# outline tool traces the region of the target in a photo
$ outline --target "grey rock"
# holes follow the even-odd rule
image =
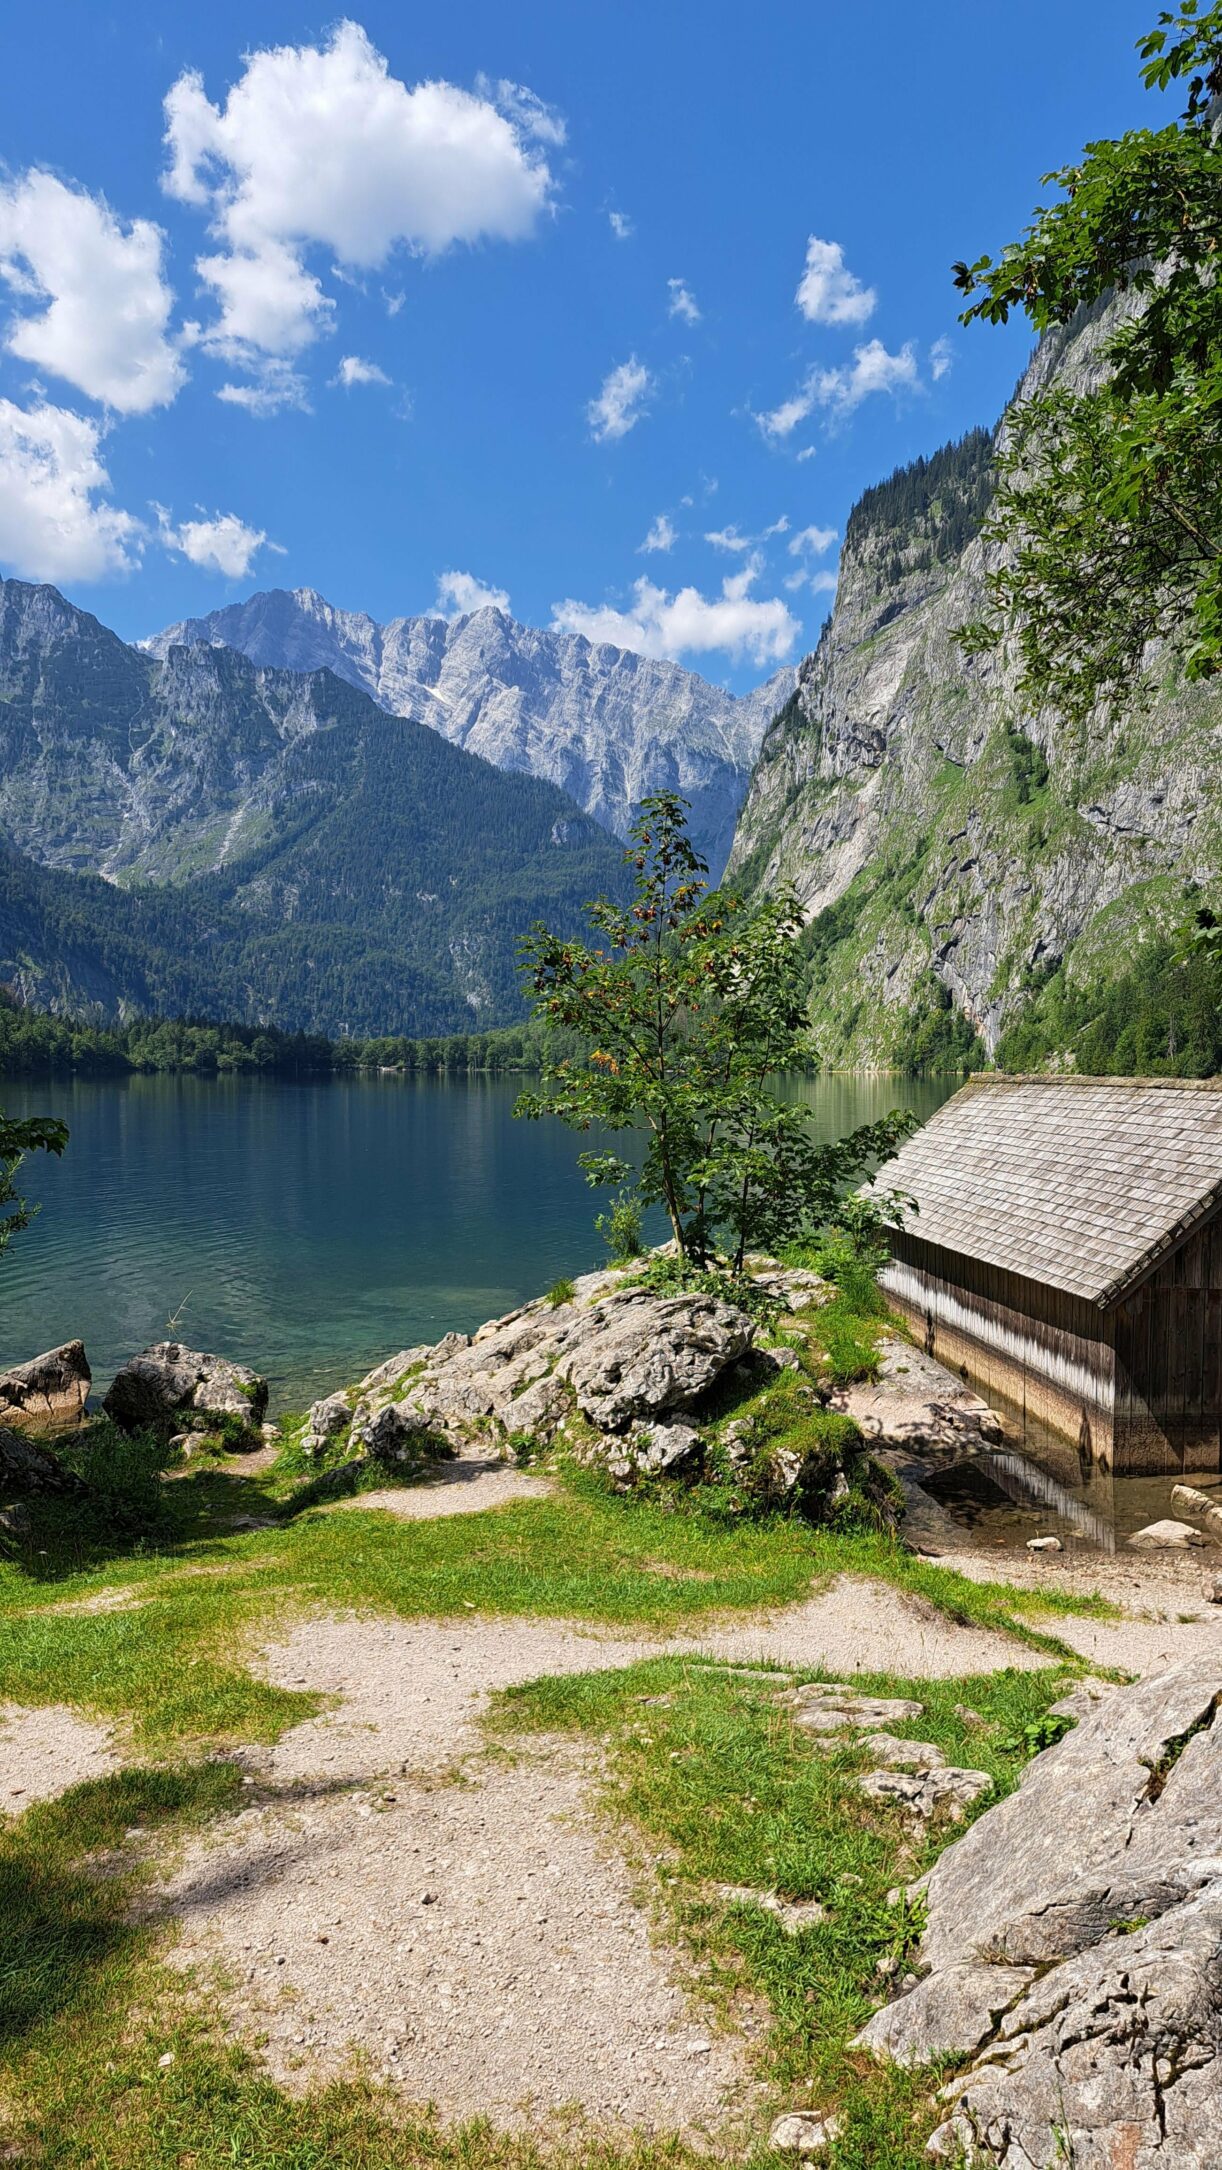
[[[54,1427],[78,1423],[84,1413],[91,1382],[91,1373],[83,1343],[75,1339],[0,1373],[0,1422],[17,1427]]]
[[[928,1920],[918,1955],[926,1977],[909,1996],[874,2016],[859,2039],[878,2054],[918,2063],[949,2046],[978,2051],[978,2062],[953,2087],[952,2129],[971,2160],[1023,2170],[1069,2161],[1106,2170],[1121,2162],[1148,2170],[1204,2170],[1222,2160],[1222,1963],[1222,1662],[1203,1656],[1135,1685],[1100,1694],[1067,1737],[1031,1761],[1016,1792],[981,1817],[923,1878]],[[1033,1976],[1014,1996],[1014,1970]]]
[[[1064,1549],[1061,1540],[1053,1535],[1034,1537],[1027,1540],[1026,1549],[1033,1553],[1059,1553]]]
[[[940,1749],[932,1743],[898,1737],[884,1731],[865,1733],[860,1744],[864,1752],[881,1764],[893,1769],[930,1770],[945,1765],[945,1757]]]
[[[130,1360],[118,1371],[103,1404],[108,1416],[129,1432],[146,1425],[158,1425],[194,1413],[206,1422],[233,1416],[252,1429],[260,1425],[267,1409],[268,1382],[247,1367],[167,1341],[152,1346]]]
[[[308,1413],[307,1430],[319,1440],[329,1440],[347,1427],[352,1415],[352,1410],[345,1396],[339,1393],[319,1400],[312,1405]]]
[[[854,2045],[901,2066],[919,2065],[946,2054],[975,2052],[983,2046],[1014,2002],[1034,1977],[1035,1969],[965,1962],[928,1977],[876,2014],[859,2034]]]
[[[28,1507],[22,1501],[0,1506],[0,1532],[17,1542],[24,1542],[32,1535],[34,1526]]]
[[[643,1474],[667,1474],[693,1462],[701,1454],[703,1443],[700,1432],[691,1426],[680,1422],[665,1422],[657,1421],[632,1434],[629,1442],[631,1457],[636,1469]]]
[[[88,1488],[77,1475],[65,1468],[56,1455],[24,1434],[6,1427],[0,1427],[0,1494],[84,1494]]]
[[[629,1291],[605,1301],[586,1316],[590,1323],[560,1367],[585,1415],[603,1430],[620,1430],[636,1420],[691,1406],[728,1366],[746,1353],[754,1338],[754,1323],[746,1314],[713,1297],[684,1295],[660,1299],[641,1291]]]
[[[1207,1578],[1203,1586],[1203,1593],[1208,1601],[1215,1604],[1222,1604],[1222,1572],[1216,1572]]]
[[[806,2113],[787,2113],[774,2122],[769,2135],[769,2146],[778,2152],[813,2156],[823,2151],[835,2137],[840,2124],[834,2116],[825,2118]]]
[[[1171,1504],[1183,1514],[1193,1515],[1204,1522],[1207,1535],[1218,1542],[1222,1542],[1222,1502],[1192,1486],[1177,1484],[1171,1490]]]
[[[353,1416],[350,1437],[351,1446],[375,1461],[389,1465],[408,1462],[420,1454],[428,1435],[427,1421],[412,1401],[406,1399],[375,1409],[359,1405]]]
[[[934,1768],[920,1767],[910,1770],[890,1768],[872,1770],[857,1780],[860,1790],[876,1800],[897,1802],[925,1820],[942,1811],[953,1821],[961,1820],[967,1808],[992,1788],[993,1780],[985,1771],[943,1765]]]
[[[830,1733],[876,1729],[900,1721],[921,1716],[924,1706],[919,1702],[908,1698],[882,1697],[861,1693],[846,1683],[813,1683],[794,1690],[789,1700],[796,1709],[796,1722],[809,1731]]]
[[[1202,1533],[1190,1525],[1174,1519],[1163,1519],[1148,1525],[1131,1535],[1128,1541],[1130,1547],[1143,1550],[1180,1550],[1204,1545],[1206,1541]]]
[[[433,1346],[425,1344],[403,1350],[379,1364],[358,1383],[357,1393],[363,1399],[382,1395],[393,1389],[405,1374],[434,1355]]]

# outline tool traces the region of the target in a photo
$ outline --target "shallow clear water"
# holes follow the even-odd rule
[[[77,1336],[84,1340],[99,1390],[126,1355],[168,1335],[252,1364],[271,1379],[276,1404],[291,1407],[354,1378],[393,1350],[476,1325],[547,1288],[556,1277],[589,1269],[605,1255],[592,1223],[600,1204],[575,1165],[581,1141],[554,1121],[523,1123],[512,1117],[516,1080],[370,1077],[343,1082],[137,1077],[0,1085],[6,1112],[61,1115],[72,1135],[62,1163],[36,1156],[26,1163],[21,1186],[44,1210],[0,1261],[0,1367]],[[955,1080],[832,1077],[795,1081],[791,1092],[809,1105],[817,1135],[831,1137],[903,1103],[925,1118],[955,1090]]]

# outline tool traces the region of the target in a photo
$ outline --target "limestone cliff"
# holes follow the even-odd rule
[[[901,1052],[917,1017],[950,1001],[990,1049],[1055,967],[1091,983],[1119,971],[1146,937],[1183,921],[1193,902],[1217,893],[1222,862],[1222,690],[1186,685],[1173,658],[1167,658],[1150,704],[1072,728],[1053,712],[1027,713],[1017,695],[1015,666],[1006,654],[965,661],[952,633],[982,609],[990,437],[979,431],[865,494],[849,519],[834,614],[761,748],[737,831],[730,870],[756,890],[791,881],[812,921],[816,1037],[828,1061],[884,1064]],[[1015,397],[1055,379],[1081,384],[1096,367],[1106,316],[1044,341]]]

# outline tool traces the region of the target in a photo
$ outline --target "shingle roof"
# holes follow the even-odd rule
[[[873,1189],[908,1193],[920,1207],[903,1220],[913,1236],[1106,1306],[1222,1199],[1222,1081],[1054,1078],[983,1075],[972,1079],[880,1170]]]

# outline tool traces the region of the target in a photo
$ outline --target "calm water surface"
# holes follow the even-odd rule
[[[0,1264],[0,1367],[79,1335],[101,1390],[125,1356],[168,1334],[254,1365],[272,1380],[275,1403],[291,1408],[356,1377],[390,1352],[456,1329],[466,1331],[605,1256],[592,1222],[599,1205],[574,1163],[582,1141],[555,1122],[515,1122],[516,1080],[376,1078],[331,1082],[134,1077],[122,1080],[3,1085],[6,1112],[55,1114],[68,1122],[72,1140],[61,1163],[36,1155],[23,1170],[23,1188],[43,1209]],[[927,1118],[954,1089],[954,1080],[833,1077],[796,1082],[818,1136],[832,1137],[901,1103]]]

